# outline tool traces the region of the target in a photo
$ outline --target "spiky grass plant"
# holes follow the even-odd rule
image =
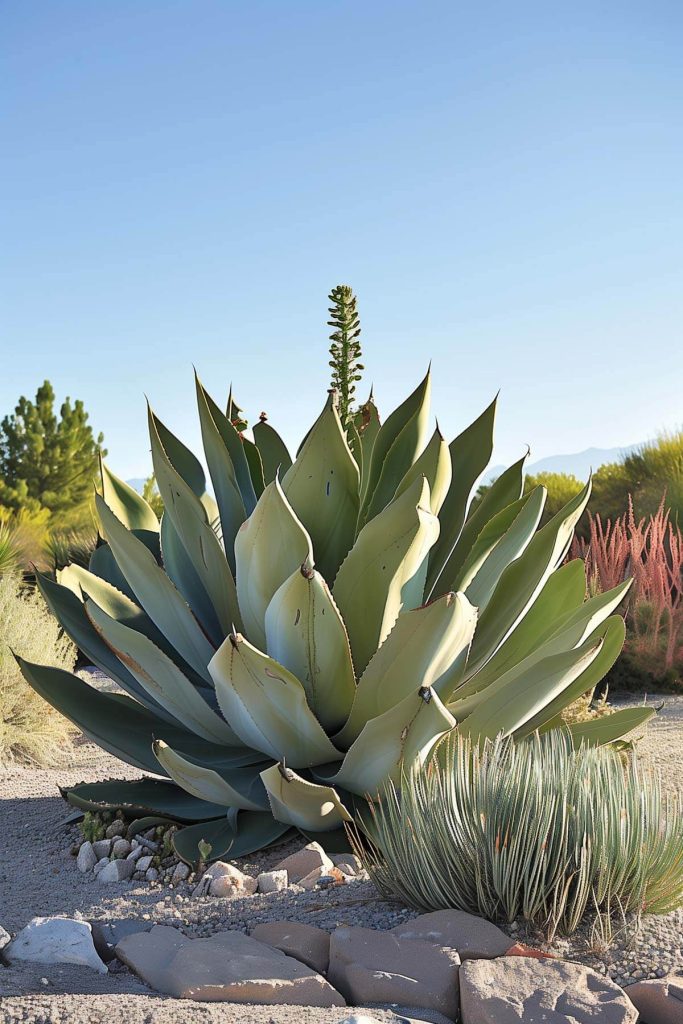
[[[30,657],[60,669],[72,671],[78,650],[49,612],[40,593],[22,583],[17,575],[7,574],[0,577],[0,765],[13,760],[45,765],[56,765],[64,762],[71,748],[71,739],[76,731],[70,722],[48,705],[26,682],[12,654],[13,650],[22,649]]]
[[[683,821],[679,793],[663,792],[659,778],[643,769],[634,755],[626,764],[615,748],[583,746],[574,750],[568,733],[556,730],[516,743],[500,737],[481,746],[456,733],[445,740],[427,765],[407,772],[400,787],[388,782],[381,801],[370,803],[363,830],[354,837],[355,848],[379,890],[423,911],[452,908],[510,921],[520,917],[542,929],[550,940],[558,930],[569,935],[591,912],[606,916],[635,912],[664,913],[683,905]]]

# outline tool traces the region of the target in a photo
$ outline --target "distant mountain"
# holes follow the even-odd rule
[[[580,452],[550,456],[531,463],[526,468],[526,473],[535,474],[542,472],[561,473],[572,475],[584,482],[588,477],[590,472],[596,470],[604,464],[619,461],[625,456],[638,449],[642,444],[635,444],[620,448],[613,448],[605,449],[592,447]],[[498,464],[487,471],[483,482],[489,483],[498,477],[506,467]]]

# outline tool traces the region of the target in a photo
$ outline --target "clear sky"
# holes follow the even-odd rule
[[[143,392],[172,429],[196,446],[192,363],[216,397],[223,399],[232,379],[239,402],[254,417],[263,409],[293,443],[321,406],[327,382],[326,294],[335,283],[350,283],[359,295],[367,379],[384,411],[409,392],[433,358],[435,412],[450,439],[502,389],[494,462],[512,461],[529,442],[534,459],[561,452],[629,444],[682,423],[683,345],[683,7],[679,0],[474,3],[390,0],[271,0],[36,0],[0,5],[2,160],[0,413],[49,376],[61,396],[82,397],[108,444],[112,469],[129,478],[149,470]]]

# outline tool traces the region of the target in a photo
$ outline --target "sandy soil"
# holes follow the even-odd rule
[[[36,915],[63,914],[104,921],[133,917],[172,924],[201,935],[229,927],[247,930],[263,919],[303,920],[330,929],[342,923],[389,928],[411,913],[399,905],[380,900],[371,885],[359,883],[325,893],[279,894],[249,897],[239,900],[189,899],[187,886],[172,890],[149,887],[146,883],[99,884],[93,877],[79,874],[68,848],[78,838],[75,826],[63,826],[69,812],[56,787],[86,780],[140,775],[88,743],[78,745],[70,768],[58,771],[15,766],[0,770],[0,923],[13,934]],[[8,968],[0,965],[0,1021],[6,1024],[16,1021],[85,1024],[202,1024],[212,1022],[251,1024],[331,1024],[344,1018],[344,1012],[284,1007],[246,1007],[229,1004],[200,1004],[170,999],[152,993],[123,967],[105,976],[82,968],[29,965]],[[665,696],[663,709],[639,745],[641,755],[661,771],[665,780],[683,788],[683,697]],[[289,850],[283,848],[266,854],[244,867],[251,872],[273,864]],[[666,932],[679,927],[682,917],[667,915]],[[390,1012],[371,1010],[378,1020],[392,1020]]]

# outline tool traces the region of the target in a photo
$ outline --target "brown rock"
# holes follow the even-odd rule
[[[503,956],[494,960],[470,960],[463,963],[460,972],[461,1024],[548,1024],[630,1024],[635,1024],[639,1014],[620,987],[591,969],[575,963],[553,960]]]
[[[495,958],[504,955],[511,946],[511,939],[493,924],[480,917],[462,911],[452,910],[444,910],[425,914],[393,928],[392,933],[402,938],[421,939],[457,949],[462,960]]]
[[[206,886],[208,878],[208,889],[209,895],[217,897],[229,897],[255,893],[257,888],[257,880],[243,873],[234,866],[226,862],[216,861],[207,870],[202,880]]]
[[[324,868],[322,874],[329,873],[333,867],[333,863],[319,844],[314,841],[278,863],[274,870],[287,870],[289,883],[297,883],[317,869]]]
[[[639,982],[628,986],[625,991],[626,995],[631,1001],[640,1013],[642,1018],[649,1024],[681,1024],[683,1020],[683,976],[670,974],[664,978]]]
[[[403,939],[392,933],[357,927],[341,927],[331,934],[330,948],[329,979],[350,1003],[362,1005],[387,1002],[436,1010],[454,1020],[459,1013],[458,976],[460,961],[456,950],[417,939]]]
[[[259,924],[250,933],[253,938],[274,947],[304,963],[319,973],[326,973],[329,962],[330,935],[322,929],[303,923],[281,921]]]
[[[116,955],[151,987],[171,996],[202,1001],[221,1001],[241,1003],[276,1004],[328,1007],[345,1005],[344,998],[320,975],[302,963],[274,948],[236,931],[225,931],[204,939],[190,939],[174,928],[157,925],[151,931],[127,936],[116,947]]]
[[[558,959],[552,954],[527,945],[518,941],[508,949],[505,954],[507,956],[518,956],[529,957],[539,959]]]

